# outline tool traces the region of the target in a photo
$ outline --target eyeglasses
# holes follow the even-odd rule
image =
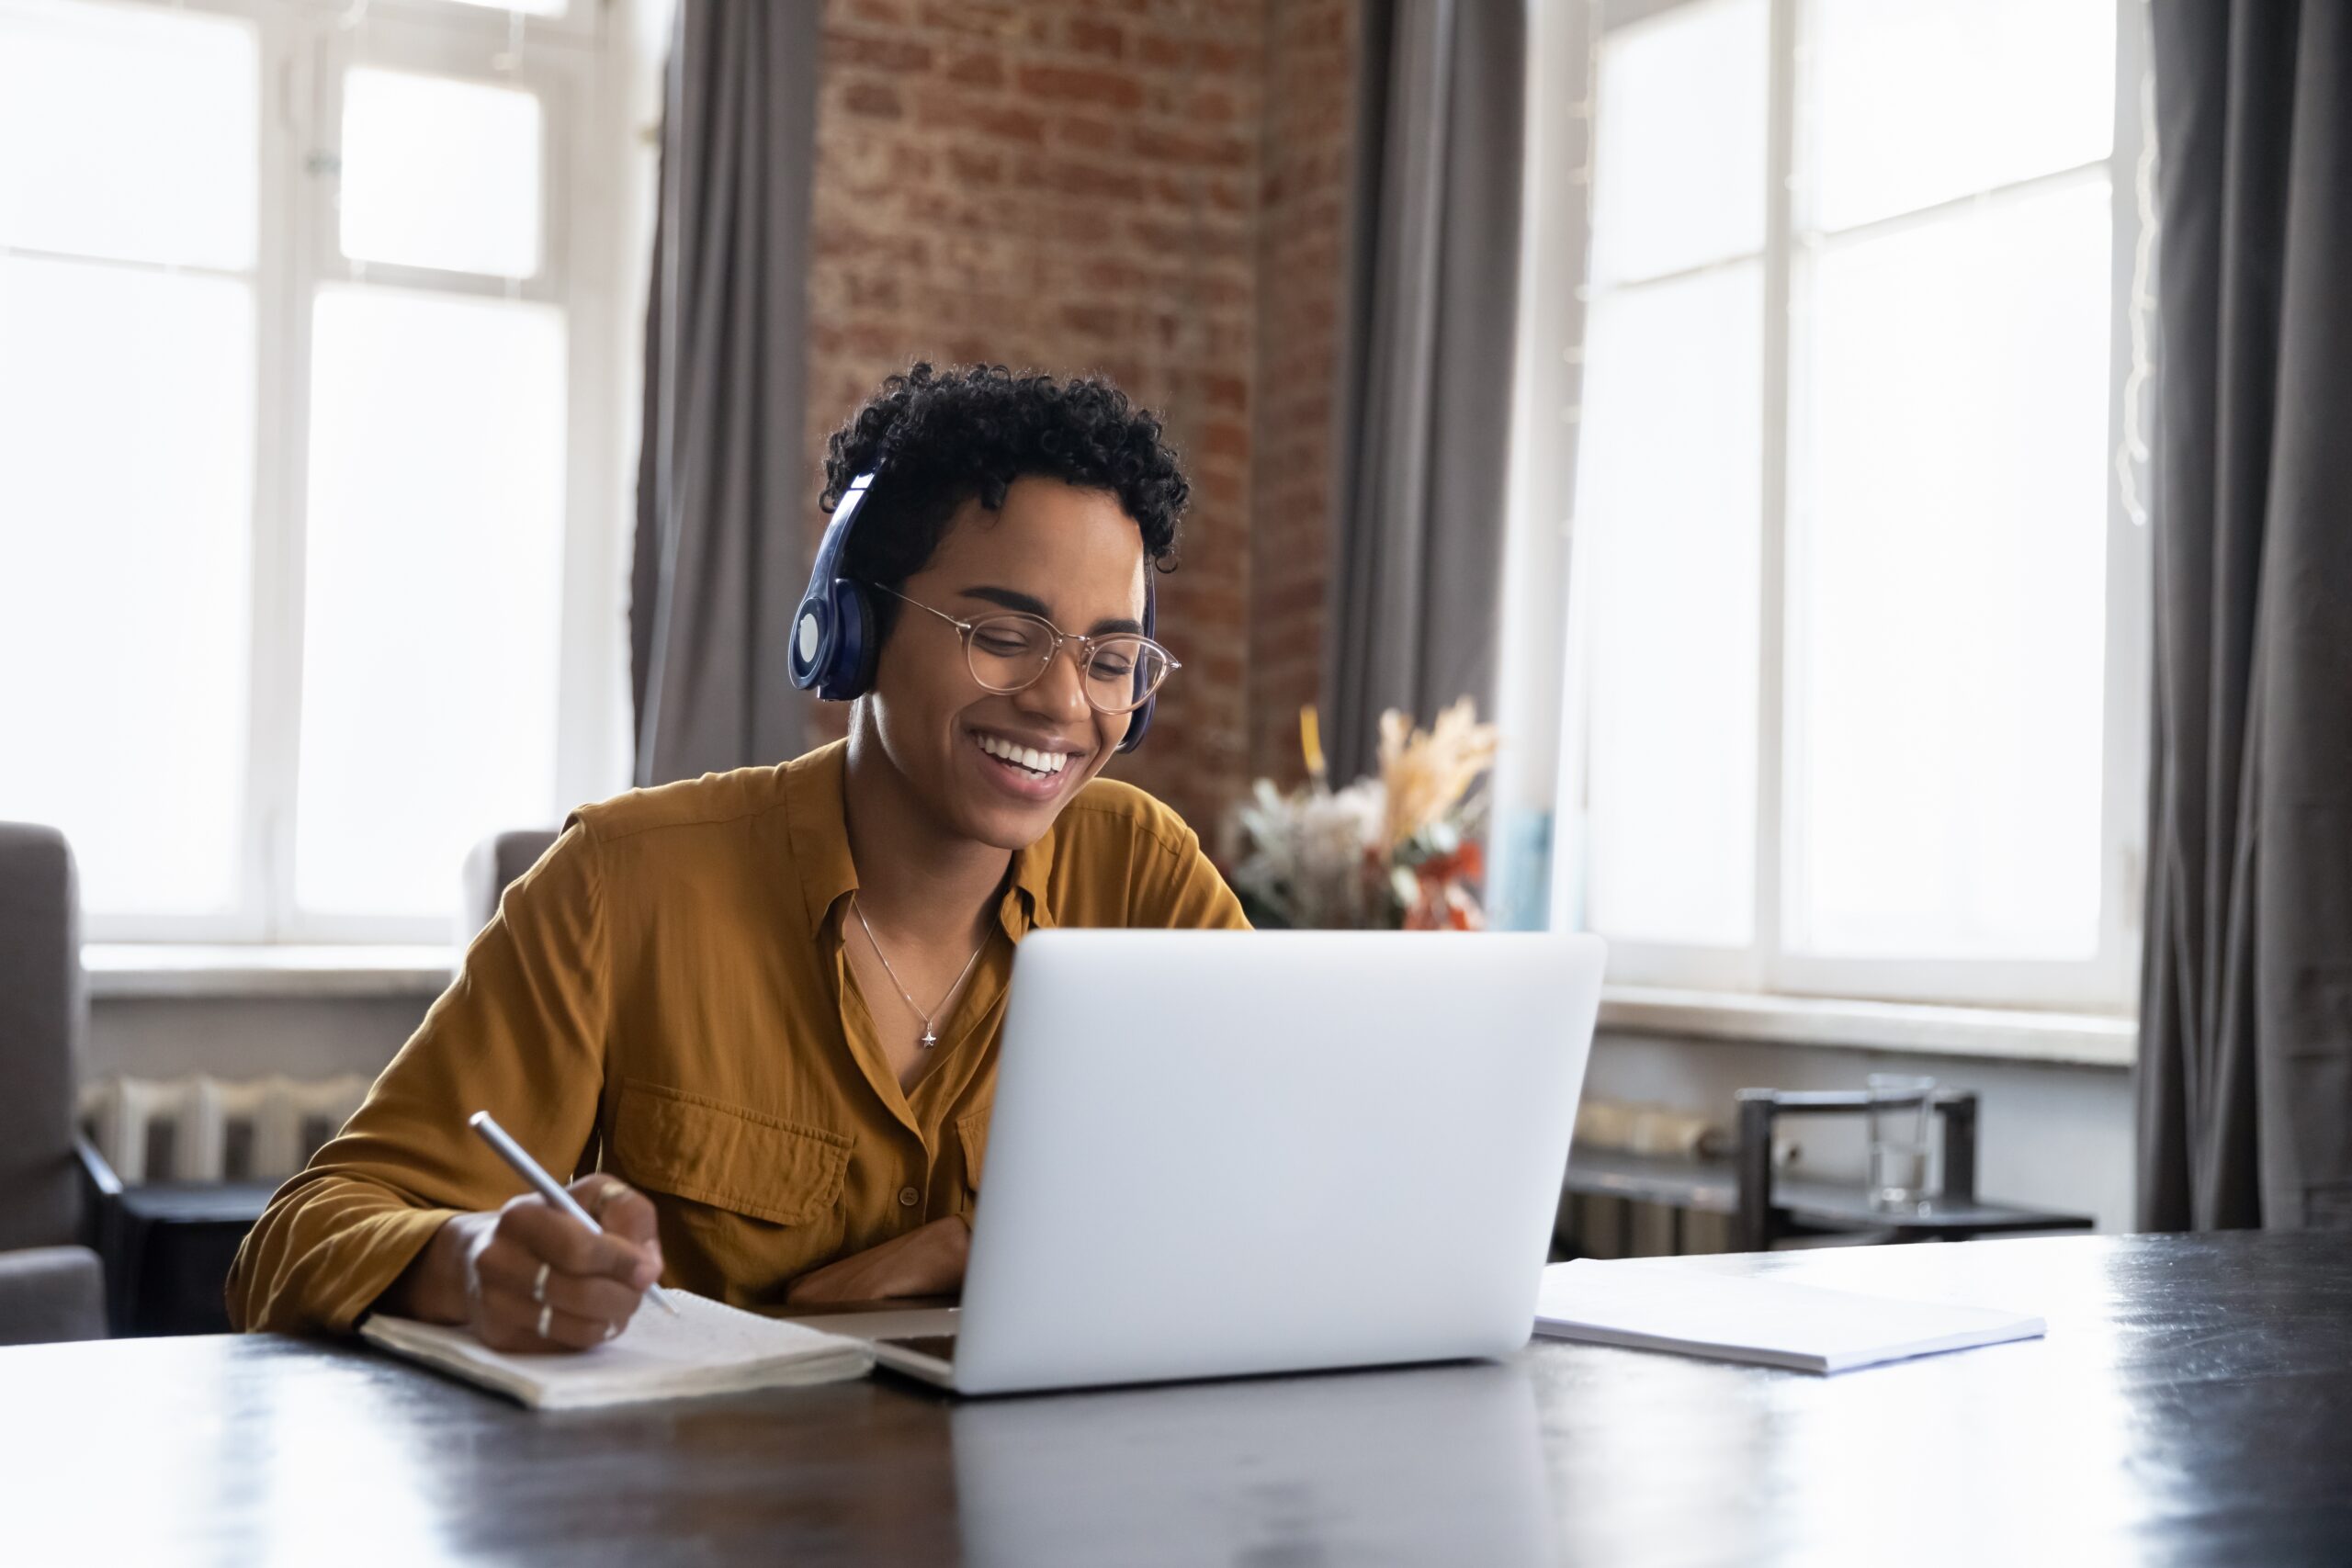
[[[1133,713],[1154,694],[1170,672],[1182,666],[1158,643],[1137,634],[1117,633],[1098,637],[1064,633],[1042,617],[1012,611],[967,622],[886,587],[880,591],[934,615],[958,629],[973,678],[990,693],[1008,694],[1024,689],[1041,679],[1062,646],[1073,644],[1087,701],[1098,713]]]

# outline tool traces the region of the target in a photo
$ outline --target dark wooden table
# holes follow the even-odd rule
[[[167,1562],[630,1563],[1346,1564],[2109,1562],[2250,1564],[2352,1563],[2352,1236],[2070,1237],[1676,1260],[1694,1276],[1745,1272],[2010,1305],[2046,1315],[2049,1337],[1826,1378],[1624,1350],[1541,1342],[1504,1363],[963,1403],[890,1379],[617,1411],[540,1416],[350,1346],[213,1337],[0,1349],[0,1559],[12,1564]]]

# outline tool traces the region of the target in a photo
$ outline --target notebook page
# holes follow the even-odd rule
[[[1706,1273],[1634,1261],[1582,1260],[1546,1268],[1539,1297],[1536,1330],[1539,1334],[1777,1365],[1824,1372],[2043,1334],[2041,1318],[1998,1309],[1884,1297],[1777,1280]]]
[[[871,1352],[863,1342],[746,1312],[673,1289],[666,1292],[680,1308],[675,1318],[649,1303],[641,1307],[619,1338],[582,1352],[510,1353],[489,1349],[465,1329],[378,1314],[368,1319],[361,1332],[369,1341],[544,1408],[572,1407],[851,1378],[871,1370]]]

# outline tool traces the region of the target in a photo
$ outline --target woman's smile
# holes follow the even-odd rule
[[[963,750],[975,759],[975,769],[991,788],[1001,790],[1021,801],[1032,803],[1052,802],[1088,776],[1084,766],[1091,752],[1065,741],[1022,737],[1012,731],[975,726],[966,730],[969,744]]]

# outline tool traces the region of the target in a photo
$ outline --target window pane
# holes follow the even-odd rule
[[[0,818],[42,822],[65,831],[80,862],[85,908],[96,914],[194,914],[234,906],[245,743],[254,372],[252,288],[241,280],[79,263],[0,258]]]
[[[568,8],[568,0],[453,0],[453,3],[509,12],[519,12],[533,16],[556,17],[564,15]]]
[[[296,897],[308,911],[439,916],[452,908],[464,852],[489,831],[553,820],[566,402],[563,315],[552,307],[360,287],[324,289],[315,310],[302,713],[296,853]]]
[[[1804,137],[1816,179],[1811,222],[1834,230],[2105,158],[2111,150],[2115,31],[2114,0],[1812,0],[1806,17],[1811,116]]]
[[[1588,570],[1592,627],[1588,773],[1588,904],[1592,928],[1621,938],[1719,945],[1744,945],[1752,936],[1758,608],[1761,278],[1751,264],[1598,298],[1589,315],[1577,506],[1579,570]]]
[[[243,20],[153,6],[91,4],[82,0],[0,0],[0,243],[24,248],[238,269],[251,266],[255,254],[258,162],[258,48],[253,26]]]
[[[1601,41],[1598,69],[1593,270],[1598,284],[1657,276],[1759,250],[1764,234],[1768,17],[1764,0],[1707,0],[1608,33]]]
[[[540,265],[542,107],[533,93],[441,77],[356,68],[345,78],[340,197],[342,250],[350,258],[514,277],[530,276]]]
[[[1792,624],[1803,632],[1791,681],[1792,874],[1786,904],[1792,946],[1819,953],[2077,960],[2095,953],[2098,907],[2110,215],[2103,177],[1957,213],[1911,229],[1826,245],[1818,261],[1809,453],[1803,457],[1813,501],[1792,516]]]

